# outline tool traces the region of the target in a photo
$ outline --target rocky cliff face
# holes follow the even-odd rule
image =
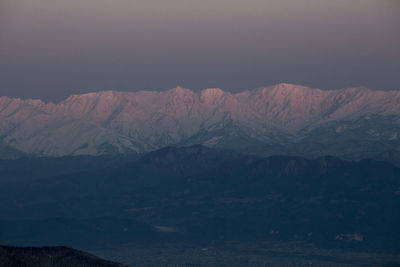
[[[30,154],[52,156],[91,154],[92,155],[136,152],[141,153],[171,145],[184,145],[201,144],[259,154],[299,154],[305,156],[315,156],[329,154],[351,158],[361,158],[367,156],[373,156],[384,151],[400,149],[400,91],[374,91],[363,88],[353,88],[338,90],[323,90],[288,84],[280,84],[271,87],[246,91],[234,94],[217,89],[206,89],[198,93],[181,87],[162,92],[151,91],[129,92],[106,91],[72,96],[59,104],[45,103],[39,100],[26,100],[4,97],[0,98],[0,142],[4,146]]]

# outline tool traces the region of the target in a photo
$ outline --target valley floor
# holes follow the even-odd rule
[[[380,266],[400,266],[400,255],[359,252],[340,250],[320,249],[310,245],[302,243],[273,243],[272,242],[259,244],[229,243],[223,245],[207,246],[197,246],[185,244],[167,244],[150,247],[128,246],[117,248],[111,248],[103,250],[91,251],[95,254],[107,259],[127,264],[132,267],[141,266],[189,267],[214,266],[247,266],[251,267],[280,266],[315,267],[319,266],[330,267]]]

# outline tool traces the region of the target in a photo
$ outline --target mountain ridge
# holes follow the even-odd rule
[[[309,137],[310,132],[335,124],[337,134],[347,131],[342,122],[358,121],[363,118],[367,121],[371,116],[380,117],[378,120],[390,118],[393,130],[385,128],[386,135],[383,142],[397,140],[399,134],[396,130],[400,124],[400,91],[376,91],[364,88],[353,88],[334,90],[323,90],[290,84],[282,83],[274,86],[234,93],[226,92],[218,88],[210,88],[197,92],[181,87],[160,92],[154,91],[123,92],[119,91],[104,91],[71,96],[57,104],[50,102],[46,103],[40,100],[24,100],[16,98],[0,97],[0,143],[28,154],[51,156],[117,154],[134,152],[143,153],[166,146],[180,144],[187,145],[200,144],[228,148],[233,145],[248,148],[255,144],[263,146],[291,146]],[[373,131],[384,134],[370,126],[366,131]],[[383,148],[377,152],[384,152]]]
[[[290,83],[286,83],[282,82],[275,85],[269,86],[259,87],[252,89],[248,89],[236,92],[229,92],[217,87],[211,87],[203,89],[199,91],[192,90],[181,86],[177,86],[173,88],[166,90],[145,90],[131,91],[109,90],[102,90],[90,92],[85,93],[73,94],[59,101],[45,101],[39,98],[26,98],[7,96],[0,96],[0,100],[13,100],[32,104],[49,105],[58,105],[73,99],[77,97],[84,96],[104,95],[115,94],[119,94],[132,95],[141,93],[146,94],[155,93],[162,93],[174,91],[182,92],[183,91],[191,92],[195,94],[199,94],[207,92],[216,91],[233,95],[238,95],[243,94],[248,92],[252,92],[261,91],[266,89],[288,87],[299,89],[299,88],[308,89],[316,91],[328,92],[351,91],[355,91],[359,90],[371,92],[382,92],[384,93],[391,92],[395,94],[400,94],[400,90],[395,89],[385,90],[371,89],[366,87],[360,86],[343,88],[333,89],[323,89],[296,84]]]

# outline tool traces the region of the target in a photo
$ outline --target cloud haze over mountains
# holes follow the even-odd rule
[[[118,154],[122,153],[142,153],[168,146],[180,146],[197,144],[261,155],[287,154],[314,157],[325,155],[333,155],[348,159],[357,159],[376,156],[387,151],[400,150],[400,91],[375,91],[363,88],[351,88],[340,90],[323,90],[290,84],[279,84],[275,86],[232,94],[219,89],[205,89],[198,93],[191,90],[179,87],[163,92],[151,91],[129,92],[108,91],[71,96],[58,104],[4,97],[0,98],[0,132],[3,154],[12,155],[22,153],[45,156]]]
[[[290,82],[325,89],[363,86],[374,89],[397,89],[400,82],[398,73],[400,58],[398,50],[400,43],[400,3],[395,0],[340,0],[332,1],[310,0],[250,0],[246,1],[228,0],[211,1],[161,0],[106,0],[75,0],[65,1],[43,0],[1,0],[0,5],[0,91],[2,95],[58,101],[72,94],[84,93],[90,90],[111,90],[117,88],[124,91],[151,90],[162,90],[179,85],[197,90],[210,87],[218,87],[226,90],[239,91],[282,82]]]

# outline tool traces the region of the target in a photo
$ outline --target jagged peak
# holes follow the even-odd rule
[[[280,83],[274,86],[281,88],[291,88],[304,87],[308,88],[308,87],[295,84],[291,83],[287,83],[283,82],[284,83]]]
[[[283,96],[298,97],[312,94],[317,93],[326,93],[330,92],[327,90],[323,90],[315,88],[293,84],[287,83],[281,83],[276,85],[268,87],[260,88],[257,92],[261,93],[264,95],[269,97],[274,96]]]
[[[39,99],[28,99],[30,100],[26,100],[25,102],[31,105],[37,106],[39,105],[41,106],[46,104],[41,100]]]
[[[129,91],[107,90],[95,92],[91,92],[80,94],[74,94],[59,103],[60,104],[76,101],[76,100],[104,98],[115,97],[123,97],[139,95],[147,95],[163,93],[171,93],[179,95],[199,95],[202,97],[220,97],[225,94],[236,95],[238,94],[258,92],[266,93],[274,91],[278,92],[279,91],[292,94],[294,93],[307,91],[308,92],[316,92],[326,93],[330,92],[345,93],[350,93],[355,94],[367,92],[370,93],[377,93],[381,94],[390,93],[400,96],[400,90],[374,90],[363,87],[353,87],[338,89],[321,89],[305,86],[284,82],[272,86],[262,87],[250,90],[243,91],[233,94],[229,91],[225,91],[219,88],[209,88],[202,90],[199,94],[190,89],[179,86],[166,91],[144,90],[131,92]],[[47,102],[37,99],[23,99],[4,96],[0,96],[0,100],[5,101],[19,101],[22,103],[26,103],[34,105],[55,104],[52,102]]]
[[[166,92],[168,92],[175,93],[180,95],[189,94],[193,94],[195,93],[191,90],[190,89],[179,86],[176,87],[171,89]]]
[[[321,89],[309,87],[307,86],[300,85],[288,83],[281,83],[274,86],[273,87],[279,90],[296,91],[301,91],[308,90],[306,91],[317,90],[321,90]]]
[[[39,99],[26,99],[26,100],[19,98],[13,98],[5,96],[1,97],[0,98],[0,103],[3,102],[14,102],[22,104],[26,104],[34,106],[42,106],[48,104],[53,104],[53,102],[46,103]]]
[[[65,105],[66,105],[77,102],[87,103],[110,101],[114,101],[130,95],[134,95],[136,93],[132,92],[126,92],[120,91],[106,90],[108,91],[91,92],[83,94],[76,94],[72,95],[63,101],[62,101],[58,104]]]
[[[224,94],[229,93],[230,92],[226,92],[219,88],[209,88],[205,89],[201,91],[201,95],[207,97],[211,96],[214,97],[219,97],[223,95]]]
[[[114,95],[122,92],[110,90],[105,90],[107,91],[90,92],[81,94],[74,94],[68,97],[65,101],[70,100],[68,99],[85,98],[92,98],[104,95]]]
[[[20,98],[17,98],[5,96],[1,96],[0,99],[0,101],[8,101],[6,102],[11,101],[21,101],[19,102],[25,101]]]
[[[72,102],[77,100],[78,99],[87,98],[91,98],[97,95],[99,93],[97,92],[88,92],[90,93],[78,94],[73,94],[68,97],[59,104],[62,104]]]

